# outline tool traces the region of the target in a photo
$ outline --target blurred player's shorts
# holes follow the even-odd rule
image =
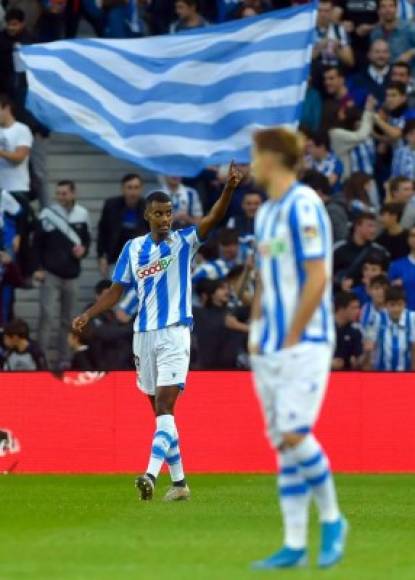
[[[326,389],[331,365],[332,353],[332,346],[324,343],[303,342],[291,347],[271,354],[251,356],[251,362],[257,393],[262,405],[266,421],[268,436],[273,446],[278,446],[281,442],[281,434],[294,432],[305,433],[312,429],[318,417]]]
[[[165,386],[179,386],[184,389],[190,361],[190,328],[182,325],[175,325],[159,330],[153,330],[135,333],[133,341],[133,348],[137,373],[137,387],[147,395],[155,395],[156,387]]]

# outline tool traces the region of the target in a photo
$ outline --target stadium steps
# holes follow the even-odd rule
[[[156,184],[154,176],[129,163],[111,157],[102,151],[74,136],[53,134],[48,143],[48,180],[49,192],[52,200],[57,180],[65,179],[73,179],[77,185],[79,202],[89,209],[91,220],[93,241],[88,256],[84,259],[82,274],[80,280],[79,306],[80,310],[93,299],[93,287],[100,278],[97,266],[96,249],[97,226],[104,200],[120,193],[120,180],[126,173],[139,171],[145,181],[145,193],[154,188]],[[25,319],[30,325],[33,336],[35,336],[39,313],[39,290],[35,288],[30,290],[17,290],[15,311],[16,315]],[[55,333],[59,324],[57,320],[52,338],[51,345],[55,342]]]

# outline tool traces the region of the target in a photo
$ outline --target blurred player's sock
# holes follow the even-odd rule
[[[174,434],[174,438],[168,451],[166,457],[166,462],[167,462],[171,478],[174,486],[179,487],[185,487],[186,483],[180,451],[178,435],[177,428]]]
[[[174,417],[166,414],[156,417],[156,430],[153,439],[150,459],[146,473],[154,478],[154,481],[158,477],[171,445],[175,438],[176,429]]]
[[[310,489],[298,467],[291,451],[287,450],[279,453],[280,471],[278,481],[280,503],[284,526],[284,546],[296,550],[305,548],[307,541],[307,532],[309,507],[311,496]]]
[[[308,434],[301,443],[291,450],[301,473],[309,485],[311,489],[317,505],[321,522],[334,522],[339,520],[340,515],[335,487],[328,459],[325,453],[318,442],[312,434]]]

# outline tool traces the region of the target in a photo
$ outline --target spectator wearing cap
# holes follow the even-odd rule
[[[415,119],[412,119],[406,122],[403,132],[404,144],[403,144],[394,149],[392,164],[391,173],[391,177],[403,176],[414,181],[415,177]]]
[[[403,204],[390,202],[384,204],[379,215],[379,221],[383,229],[379,236],[376,238],[376,242],[388,250],[391,260],[396,260],[407,255],[409,250],[408,241],[408,231],[403,229],[400,222],[403,211]]]
[[[175,7],[176,14],[178,18],[170,27],[170,33],[177,33],[182,31],[205,27],[209,24],[198,11],[198,0],[176,0]]]
[[[341,241],[335,244],[333,257],[334,263],[334,274],[335,284],[342,287],[342,289],[349,289],[362,283],[362,270],[365,260],[370,254],[377,253],[383,258],[386,266],[389,260],[389,254],[385,248],[374,242],[376,235],[376,219],[375,215],[368,213],[361,213],[354,221],[351,237],[347,240]]]
[[[47,365],[46,359],[42,350],[36,342],[30,339],[28,323],[20,319],[14,319],[5,325],[3,335],[3,343],[6,348],[6,352],[3,364],[3,371],[24,371],[47,370]]]
[[[336,346],[332,362],[332,369],[345,371],[356,370],[361,368],[363,351],[362,334],[356,323],[359,318],[360,306],[357,298],[352,292],[340,292],[336,294],[334,301],[335,317],[336,339]]]
[[[148,233],[148,225],[144,218],[145,205],[143,197],[143,182],[141,176],[135,172],[124,176],[121,181],[121,195],[107,199],[104,204],[98,225],[98,232],[97,249],[100,273],[104,278],[108,276],[126,242],[130,239]]]
[[[177,229],[192,225],[197,225],[202,218],[203,212],[199,194],[196,189],[183,184],[181,177],[173,176],[160,176],[159,179],[163,189],[171,198],[173,211],[173,227]]]
[[[372,42],[378,39],[382,39],[388,42],[392,60],[396,61],[400,60],[409,63],[413,70],[415,51],[415,28],[412,22],[404,22],[398,18],[396,0],[380,0],[378,10],[379,22],[374,28],[371,33],[371,38]]]
[[[409,252],[406,256],[392,262],[389,268],[389,276],[392,285],[402,287],[404,290],[406,295],[407,305],[410,310],[415,310],[415,226],[408,231],[408,238]]]

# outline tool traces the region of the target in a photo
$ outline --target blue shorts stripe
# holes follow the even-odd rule
[[[304,461],[300,462],[300,465],[303,467],[311,467],[317,464],[323,458],[323,454],[320,452],[318,452],[318,453],[309,459]]]
[[[280,486],[279,490],[281,497],[293,496],[298,495],[302,495],[306,494],[308,490],[308,486],[306,484],[302,483],[302,484],[287,486]]]
[[[166,456],[166,451],[161,447],[157,445],[153,445],[151,451],[151,455],[156,458],[159,459],[164,460]]]
[[[168,465],[173,465],[179,462],[180,460],[180,455],[179,453],[173,456],[165,458]]]
[[[298,473],[298,467],[296,466],[291,466],[289,467],[285,467],[281,469],[280,474],[283,475],[294,475]]]
[[[163,438],[171,445],[173,441],[173,437],[167,432],[162,430],[156,431],[154,438],[161,437]]]
[[[306,434],[310,433],[311,430],[310,427],[306,426],[303,426],[296,429],[295,428],[295,433],[302,434]]]
[[[325,472],[318,476],[313,478],[306,478],[306,479],[308,483],[311,487],[315,487],[321,485],[328,477],[330,473],[327,469]]]

